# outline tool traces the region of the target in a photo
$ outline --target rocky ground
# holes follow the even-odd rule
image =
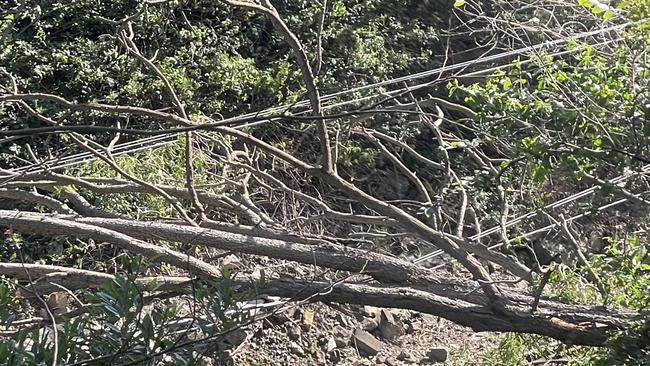
[[[276,308],[272,315],[248,327],[229,334],[225,341],[220,342],[217,353],[227,359],[217,360],[212,365],[258,366],[277,365],[386,365],[390,366],[405,365],[465,365],[480,364],[486,351],[498,345],[498,333],[476,333],[469,328],[463,327],[439,317],[401,309],[389,309],[366,306],[315,303],[284,306],[281,311]],[[271,259],[258,259],[250,263],[244,256],[221,264],[237,270],[245,267],[249,270],[257,266],[265,266],[298,278],[308,276],[310,269],[299,265],[284,266],[285,262]],[[457,266],[437,270],[441,276],[465,274]],[[278,298],[264,298],[267,305],[284,302]]]
[[[464,365],[480,363],[484,352],[497,344],[497,335],[493,333],[477,333],[438,317],[397,309],[382,309],[368,306],[360,307],[337,307],[319,303],[299,306],[275,314],[247,329],[239,331],[229,337],[231,344],[224,345],[231,348],[232,360],[220,363],[247,366],[280,365],[429,365]]]

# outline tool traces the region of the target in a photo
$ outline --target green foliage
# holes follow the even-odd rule
[[[143,291],[156,291],[159,287],[154,281],[143,287],[135,283],[144,263],[141,258],[135,258],[124,262],[128,272],[126,276],[117,276],[114,281],[104,284],[94,293],[86,291],[81,296],[89,312],[79,317],[59,323],[58,340],[58,362],[63,365],[78,362],[103,364],[154,361],[177,365],[193,365],[207,349],[209,343],[219,340],[220,336],[249,321],[250,313],[240,310],[238,303],[240,295],[235,292],[230,273],[225,272],[222,279],[214,282],[189,284],[183,293],[190,300],[194,317],[187,317],[190,310],[180,305],[186,303],[159,299],[145,299]],[[0,359],[3,365],[38,365],[42,363],[50,364],[54,359],[51,331],[46,328],[45,332],[33,331],[20,331],[11,338],[0,341]],[[16,302],[9,285],[0,282],[0,320],[7,326],[19,317],[15,311]],[[178,323],[182,320],[192,320],[192,323]]]
[[[646,319],[644,322],[636,326],[632,326],[609,343],[606,351],[597,352],[590,357],[591,364],[595,366],[603,366],[616,365],[625,366],[650,365],[650,320]]]
[[[449,84],[450,93],[462,97],[467,104],[478,110],[481,117],[481,139],[519,156],[525,156],[529,163],[527,173],[536,182],[543,183],[555,172],[573,171],[577,181],[581,178],[580,172],[597,170],[603,167],[615,167],[621,172],[626,168],[638,167],[643,162],[636,158],[650,146],[649,110],[645,106],[650,97],[648,90],[641,87],[650,81],[650,75],[647,71],[647,58],[642,55],[649,43],[630,34],[631,41],[638,44],[629,49],[627,45],[617,47],[613,53],[602,52],[591,46],[570,43],[567,49],[574,50],[568,58],[548,55],[534,56],[526,62],[535,66],[525,66],[517,59],[508,71],[498,71],[484,82],[466,86],[456,81]]]
[[[621,307],[641,309],[647,309],[650,304],[650,255],[647,238],[631,234],[620,239],[615,237],[607,238],[611,243],[603,253],[592,256],[591,261],[594,270],[598,272],[603,279],[605,286],[609,292],[609,297],[613,303]]]
[[[154,149],[115,157],[116,163],[127,173],[142,180],[172,187],[184,187],[185,175],[184,136],[179,138],[179,143],[167,145]],[[87,190],[82,190],[94,204],[112,211],[127,214],[135,218],[166,216],[174,216],[175,213],[171,205],[158,195],[154,195],[143,193],[117,193],[109,195],[97,195]],[[66,173],[73,176],[105,178],[118,178],[116,171],[108,164],[101,160],[96,160],[89,163],[67,169]],[[193,182],[197,185],[206,184],[209,180],[207,173],[212,169],[206,155],[202,150],[196,149],[193,155],[193,166],[196,171]]]
[[[295,101],[304,98],[299,71],[289,48],[264,16],[250,11],[234,10],[222,3],[202,0],[165,2],[153,5],[123,0],[116,1],[58,0],[16,2],[12,0],[1,0],[0,66],[15,77],[21,92],[54,92],[72,101],[90,101],[164,109],[172,105],[159,79],[128,54],[115,35],[118,28],[101,19],[122,19],[139,11],[141,15],[133,20],[134,40],[145,57],[154,57],[153,61],[165,74],[183,102],[192,120],[199,120],[204,116],[218,119]],[[329,1],[323,29],[319,33],[321,8],[318,2],[292,1],[275,3],[280,14],[303,43],[314,68],[319,68],[318,83],[323,94],[437,66],[441,63],[443,46],[438,39],[439,24],[447,25],[446,11],[451,5],[445,1],[349,0]],[[0,159],[4,166],[22,165],[14,157],[30,158],[28,152],[20,146],[28,142],[39,157],[65,147],[71,143],[65,134],[45,141],[40,135],[24,139],[18,144],[0,144]],[[162,200],[154,201],[146,195],[116,195],[97,204],[141,217],[159,212],[166,216],[173,212]],[[101,113],[80,112],[68,117],[59,107],[49,103],[39,103],[37,109],[66,124],[115,125],[114,117]],[[12,106],[0,114],[0,125],[12,129],[41,126],[40,122]],[[158,123],[146,118],[133,116],[119,122],[132,128],[159,128]],[[145,166],[141,163],[152,156],[141,154],[133,161],[120,157],[120,164]],[[318,38],[323,45],[322,64],[316,67]],[[94,139],[105,144],[112,136],[98,133]],[[108,172],[101,163],[89,170]],[[126,135],[119,142],[124,142],[135,137]],[[4,86],[7,80],[4,75],[0,75]],[[151,172],[160,166],[154,163]]]
[[[646,365],[650,364],[650,321],[647,317],[647,310],[650,303],[650,260],[647,239],[642,239],[635,235],[629,235],[623,238],[608,237],[610,244],[601,253],[590,257],[590,266],[603,282],[608,292],[607,297],[610,302],[608,306],[637,309],[646,314],[645,320],[630,325],[628,329],[614,336],[605,348],[577,347],[564,347],[554,350],[549,340],[535,336],[508,334],[503,336],[499,345],[487,353],[485,361],[491,365],[517,365],[526,364],[535,359],[551,356],[557,353],[569,358],[571,365],[596,366],[623,365],[627,366]],[[585,269],[578,267],[569,267],[560,264],[554,270],[550,278],[548,288],[553,294],[574,302],[592,304],[602,300],[597,288],[580,274]]]
[[[535,360],[553,355],[551,349],[549,340],[539,336],[529,335],[524,335],[512,333],[506,333],[501,339],[499,345],[492,349],[488,350],[484,356],[482,363],[488,365],[513,366],[525,365]]]
[[[611,243],[600,253],[592,255],[589,259],[590,266],[602,281],[607,293],[607,298],[609,305],[626,308],[646,309],[650,304],[650,255],[648,250],[647,239],[642,239],[636,235],[627,235],[623,238],[609,237],[605,238]],[[581,275],[585,269],[579,266],[569,267],[565,265],[558,265],[549,279],[554,293],[570,300],[585,303],[592,303],[603,300],[594,286]]]
[[[377,159],[378,151],[376,150],[362,147],[350,141],[347,140],[340,153],[339,160],[338,162],[343,166],[348,168],[362,165],[366,166],[370,166],[374,164],[376,157]]]

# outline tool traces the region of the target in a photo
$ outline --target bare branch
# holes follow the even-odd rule
[[[310,101],[312,112],[314,116],[322,116],[321,102],[319,92],[316,86],[311,68],[305,51],[301,43],[292,31],[288,27],[272,4],[267,0],[261,0],[261,5],[250,2],[231,0],[223,0],[229,5],[252,9],[260,12],[267,16],[271,21],[275,29],[284,39],[291,48],[301,71],[302,79],[306,86],[308,96]],[[320,135],[322,162],[322,169],[327,173],[333,173],[334,169],[333,155],[326,124],[324,120],[320,119],[317,122]]]

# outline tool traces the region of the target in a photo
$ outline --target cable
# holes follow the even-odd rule
[[[519,55],[542,49],[546,47],[560,45],[569,40],[562,38],[522,48],[442,67],[353,88],[323,96],[320,101],[327,102],[340,96],[397,83],[421,79],[434,75],[440,75],[444,73],[515,55]],[[177,141],[177,137],[173,135],[160,135],[116,145],[112,152],[114,156],[128,154],[171,144]],[[60,169],[92,161],[97,158],[90,153],[82,153],[52,160],[58,162],[56,166],[42,167],[44,163],[34,164],[12,170],[17,173],[29,172],[34,173]],[[290,108],[297,108],[310,106],[308,99],[293,104],[269,108],[264,110],[222,120],[222,122],[235,122],[241,119],[267,115],[281,112]],[[412,90],[427,86],[432,86],[432,81],[385,93],[381,93],[323,106],[323,110],[326,110],[357,103],[383,95],[395,95],[407,90]],[[545,209],[556,208],[593,193],[599,187],[596,186],[545,206]],[[623,24],[577,34],[571,39],[580,39],[604,33],[623,29],[636,23]],[[466,77],[479,75],[513,66],[510,63],[459,75],[455,77]],[[507,228],[538,215],[537,210],[518,217],[506,223]],[[474,241],[499,231],[501,227],[496,226],[468,239]],[[422,262],[444,253],[439,250],[415,259],[414,263]],[[552,224],[543,228],[518,236],[522,238],[552,229],[556,225]],[[598,210],[608,208],[626,201],[625,198],[608,205],[602,206]],[[574,52],[577,48],[554,53],[549,55],[557,56]],[[616,42],[622,38],[618,38],[591,45],[596,46]],[[609,182],[617,183],[628,178],[622,175]],[[583,213],[567,220],[571,221],[583,217],[590,213]],[[501,243],[488,248],[493,249],[501,246],[505,243]],[[304,114],[312,111],[308,109],[295,114]],[[523,60],[521,64],[529,63],[534,60]],[[647,170],[650,164],[642,169]]]
[[[627,201],[627,198],[623,198],[599,207],[596,210],[590,211],[573,216],[565,220],[568,223],[570,223],[577,219],[585,217],[597,212],[603,211],[610,208]],[[549,231],[558,225],[554,223],[541,228],[530,232],[519,237],[524,238],[538,233],[545,232]],[[493,250],[501,247],[506,244],[502,242],[488,247],[488,250]],[[436,270],[441,268],[447,265],[447,263],[429,268],[432,270]],[[636,195],[637,197],[640,195]]]
[[[593,193],[601,187],[597,185],[544,206],[542,210],[547,210],[557,208]],[[509,221],[505,225],[506,228],[516,225],[525,220],[533,218],[539,215],[538,209],[519,216]],[[471,241],[477,241],[482,238],[495,233],[501,229],[500,224],[484,231],[479,235],[475,235],[468,238]],[[441,250],[436,250],[413,260],[414,263],[420,263],[445,253]],[[557,225],[554,224],[517,236],[522,239],[531,236],[540,232],[544,232],[549,230]],[[631,177],[631,175],[621,175],[610,180],[609,183],[614,184],[622,183]],[[628,199],[622,199],[613,203],[601,207],[608,208],[626,201]],[[646,173],[650,172],[650,164],[641,167],[641,173]],[[588,215],[590,213],[584,213],[569,219],[571,221]],[[495,248],[503,245],[506,243],[501,243],[494,246]]]
[[[430,70],[363,86],[353,88],[323,96],[321,100],[325,102],[333,99],[338,96],[401,82],[419,79],[429,76],[455,70],[514,55],[521,54],[566,42],[566,39],[558,39],[489,56],[478,59],[441,67]],[[174,143],[178,139],[173,135],[160,135],[162,136],[149,137],[117,145],[112,154],[116,156]],[[10,170],[17,173],[23,173],[27,172],[34,173],[43,172],[47,170],[55,170],[88,162],[97,159],[93,154],[85,152],[54,160],[59,163],[54,166],[43,167],[44,163],[35,164]],[[305,100],[294,104],[270,108],[260,111],[222,120],[219,122],[235,122],[242,119],[279,113],[290,108],[308,106],[309,102]],[[342,106],[356,103],[383,95],[394,95],[406,90],[402,88],[395,91],[371,95],[329,105],[323,106],[323,110],[327,110]],[[572,37],[575,39],[579,39],[609,31],[622,29],[635,23],[625,23],[625,24],[609,27],[594,31],[584,32]],[[499,66],[459,75],[455,77],[466,77],[478,75],[512,66],[511,62]],[[574,52],[579,48],[571,49],[551,54],[552,57]],[[426,82],[408,88],[412,90],[427,86],[432,86],[433,82]],[[601,42],[590,46],[602,45],[618,41],[618,39]],[[300,115],[312,111],[308,109],[294,114]],[[522,64],[532,62],[532,60],[523,60]],[[140,145],[131,149],[124,149],[134,145]]]

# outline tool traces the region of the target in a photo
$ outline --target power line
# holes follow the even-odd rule
[[[625,202],[629,199],[623,198],[599,207],[594,210],[585,212],[571,217],[565,220],[568,224],[578,219],[589,216],[595,212],[599,212],[615,206]],[[544,227],[530,232],[518,237],[525,238],[533,235],[538,233],[550,231],[559,224],[552,223]],[[501,247],[506,244],[502,242],[488,247],[488,250],[493,250]],[[432,270],[440,269],[448,264],[446,263],[429,268]],[[637,197],[640,195],[636,195]]]
[[[330,101],[339,96],[392,84],[420,79],[436,74],[440,76],[444,73],[469,67],[475,65],[504,58],[510,56],[523,54],[567,42],[567,39],[562,38],[493,55],[486,56],[478,59],[441,67],[372,84],[357,87],[326,95],[320,99],[324,102]],[[156,148],[174,143],[178,138],[174,135],[162,135],[141,139],[116,145],[111,154],[115,156]],[[82,153],[52,160],[57,162],[57,166],[42,167],[48,163],[35,164],[13,170],[15,172],[40,172],[59,169],[93,161],[97,158],[89,153]],[[375,94],[323,106],[323,110],[327,110],[368,100],[381,96],[388,96],[397,95],[405,91],[433,85],[439,79],[432,82],[427,82],[383,93]],[[310,102],[305,100],[294,104],[269,108],[261,111],[221,120],[220,122],[234,122],[247,118],[268,116],[291,108],[308,107]],[[546,208],[556,208],[592,193],[598,187],[594,187],[550,204]],[[572,38],[580,39],[610,31],[622,29],[634,23],[628,23],[592,31],[580,33]],[[484,74],[513,66],[510,62],[490,68],[462,74],[455,75],[455,77],[469,77]],[[535,217],[538,212],[531,212],[507,222],[506,227],[510,227],[519,223],[524,220]],[[468,239],[476,240],[499,231],[501,226],[497,226]],[[444,253],[439,250],[417,258],[414,262],[419,263]],[[558,56],[574,52],[581,48],[577,47],[569,50],[551,53],[550,56]],[[595,43],[590,46],[599,46],[618,41],[622,38]],[[308,109],[294,114],[298,115],[308,113],[312,110]],[[523,65],[534,61],[530,59],[519,62]]]
[[[597,185],[554,202],[547,205],[541,209],[548,210],[557,208],[593,193],[601,187]],[[539,215],[539,210],[535,210],[519,216],[507,222],[504,227],[508,228],[518,224],[525,220],[534,218]],[[469,237],[469,241],[477,241],[482,238],[495,233],[501,229],[501,225],[497,225],[476,235]],[[426,254],[414,260],[413,263],[420,263],[431,259],[445,253],[441,249],[436,251]],[[541,232],[545,232],[550,230],[556,226],[556,224],[552,224],[547,226],[518,236],[520,239],[526,238]],[[611,184],[617,185],[629,179],[632,176],[623,174],[608,181]],[[628,200],[626,199],[621,199],[612,203],[600,207],[595,211],[601,211],[607,208],[612,207]],[[589,215],[590,213],[586,212],[568,219],[569,222]],[[641,174],[650,172],[650,164],[641,167]],[[489,249],[497,248],[503,246],[503,242],[490,247]]]
[[[547,47],[560,45],[569,41],[566,37],[492,55],[484,56],[478,59],[440,67],[425,71],[332,93],[320,98],[323,103],[336,99],[337,97],[393,84],[421,79],[435,75],[442,76],[443,73],[463,69],[484,63],[540,50]],[[177,141],[177,135],[160,135],[115,145],[112,155],[116,156],[150,149],[171,144]],[[41,172],[60,169],[93,161],[97,158],[92,153],[82,153],[50,160],[58,163],[56,165],[43,167],[46,163],[34,164],[12,170],[17,173],[28,172]],[[379,93],[323,106],[323,111],[368,100],[381,96],[388,96],[397,95],[403,92],[434,85],[439,79],[432,82],[427,82],[383,93]],[[292,108],[309,107],[309,100],[304,100],[293,104],[274,107],[259,111],[225,119],[220,121],[226,123],[259,116],[260,117],[276,114]],[[600,187],[595,186],[578,193],[552,203],[544,207],[544,209],[556,208],[591,194]],[[627,23],[591,31],[580,33],[570,38],[576,40],[623,29],[636,23]],[[455,77],[468,77],[484,74],[512,66],[511,62],[485,69],[457,75]],[[538,216],[537,211],[533,211],[511,220],[505,224],[506,228],[516,225],[523,221]],[[499,231],[502,226],[495,226],[477,235],[472,236],[468,240],[475,241]],[[414,260],[414,263],[419,263],[443,254],[442,250],[437,250]],[[542,232],[551,230],[557,224],[552,224],[519,236],[523,238]],[[600,207],[595,211],[600,211],[626,201],[628,199],[622,199]],[[573,49],[553,53],[549,56],[558,56],[574,52],[581,48],[577,47]],[[590,46],[599,46],[619,41],[621,38],[594,43]],[[628,176],[620,176],[609,181],[614,184],[624,181]],[[568,218],[569,222],[591,214],[588,212]],[[312,109],[307,109],[293,114],[299,115],[309,113]],[[505,244],[500,243],[487,248],[494,249]],[[519,62],[523,65],[534,61],[530,59]],[[650,165],[646,165],[643,170],[649,169]]]
[[[449,65],[372,84],[357,87],[325,95],[320,99],[323,103],[334,99],[339,96],[392,84],[420,79],[434,75],[441,75],[446,72],[462,69],[470,66],[500,59],[510,56],[523,54],[567,42],[566,38],[561,38],[526,47],[455,64]],[[16,173],[22,173],[26,172],[35,173],[59,169],[89,162],[97,159],[93,154],[86,152],[50,160],[57,163],[53,167],[44,162],[10,170]],[[112,154],[116,156],[167,145],[177,141],[176,135],[160,135],[116,145]],[[310,101],[304,100],[293,104],[270,108],[260,111],[226,119],[219,121],[224,123],[233,122],[246,118],[261,117],[276,114],[291,108],[308,107]],[[381,93],[323,106],[323,111],[371,99],[383,95],[395,95],[406,90],[402,88],[388,93]],[[620,30],[635,23],[626,23],[601,29],[577,34],[572,39],[580,39],[611,31]],[[464,77],[473,76],[513,66],[509,63],[490,68],[459,75],[455,77]],[[409,87],[410,90],[433,85],[432,81]],[[578,48],[550,54],[554,56],[575,52]],[[608,44],[619,39],[600,42],[594,45]],[[312,111],[308,109],[294,114],[304,114]],[[524,60],[522,64],[532,62],[532,60]]]

